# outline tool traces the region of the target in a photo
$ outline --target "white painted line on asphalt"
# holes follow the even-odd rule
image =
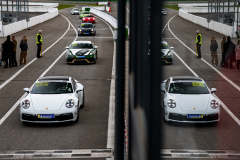
[[[33,59],[33,60],[28,63],[13,75],[2,84],[0,86],[0,90],[10,82],[24,70],[35,61],[38,59],[36,58]],[[41,53],[43,54],[46,53],[49,49],[53,47],[56,43],[64,37],[69,30],[70,28],[70,23],[68,27],[68,28],[64,34],[56,41],[50,46],[45,50]]]
[[[115,86],[116,68],[116,42],[114,41],[113,59],[112,73],[110,89],[109,107],[108,127],[107,144],[107,148],[110,148],[114,150],[114,146],[115,126]],[[113,31],[111,26],[104,20],[102,18],[98,17],[100,19],[108,25],[113,35]],[[111,158],[107,158],[107,160],[112,160],[115,158],[113,157]]]
[[[163,38],[166,39],[177,39],[175,38]]]
[[[0,120],[0,125],[2,125],[2,124],[9,116],[18,106],[20,102],[23,98],[27,96],[27,93],[24,93],[23,95],[11,108]],[[64,55],[66,51],[64,51],[49,67],[44,71],[40,77],[42,77],[55,65],[60,58]],[[77,32],[76,30],[69,20],[63,15],[62,15],[69,23],[68,31],[70,27],[70,25],[75,29],[76,35],[74,42],[77,38]],[[30,87],[32,88],[34,84]]]
[[[238,125],[240,125],[240,121],[229,109],[215,94],[213,94],[218,101],[219,101],[221,105],[225,110],[235,121]],[[199,77],[184,61],[180,58],[180,55],[179,57],[175,51],[174,53],[185,66],[192,72],[194,76]],[[170,22],[176,15],[174,16],[169,20],[167,24],[168,26],[169,31],[173,34],[174,38],[175,36],[177,40],[178,39],[180,43],[181,42],[186,47],[190,50],[192,50],[188,47],[180,40],[174,35],[170,28],[169,24]],[[202,58],[202,60],[212,68],[213,68],[211,65]],[[165,25],[164,29],[166,27]]]
[[[202,58],[200,59],[204,62],[211,68],[215,71],[223,78],[228,82],[235,88],[239,91],[240,91],[240,87],[229,79],[223,74],[218,70],[215,68],[205,60]],[[188,49],[195,55],[197,54],[190,48],[185,44],[177,37],[175,35],[171,30],[170,27],[169,27],[168,28],[170,32],[171,32],[174,37]],[[169,25],[170,21],[177,15],[174,16],[169,20],[168,25],[169,26]]]

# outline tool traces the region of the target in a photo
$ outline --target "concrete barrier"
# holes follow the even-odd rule
[[[108,2],[98,2],[98,5],[108,5]]]
[[[100,17],[106,21],[114,28],[118,28],[118,23],[117,19],[110,15],[106,13],[96,9],[92,8],[91,7],[90,12],[98,16],[99,17]],[[128,35],[130,35],[130,30],[128,26],[127,25],[124,27],[128,29]],[[115,33],[115,30],[114,31]]]
[[[179,9],[179,16],[194,23],[202,26],[206,28],[208,28],[208,26],[209,24],[209,29],[213,30],[221,34],[232,37],[236,37],[236,34],[234,32],[236,29],[236,24],[233,29],[233,26],[228,26],[228,25],[213,21],[212,21],[208,24],[207,19],[205,18],[204,18],[190,14],[184,9]]]
[[[17,22],[2,26],[0,26],[0,35],[1,37],[5,37],[7,36],[25,29],[28,27],[31,27],[38,24],[53,18],[57,16],[58,14],[58,9],[56,8],[48,8],[48,13],[45,13],[45,14],[30,18],[30,20],[27,24],[26,20],[19,21]]]
[[[58,7],[58,3],[43,3],[33,2],[29,2],[29,6],[40,6],[46,8],[53,8]],[[7,1],[2,1],[2,4],[5,5],[7,4]],[[8,1],[8,5],[12,5],[12,1]],[[16,5],[18,3],[14,2],[13,1],[13,5]],[[24,3],[22,0],[21,5],[24,5]],[[27,4],[26,1],[25,4]],[[20,5],[20,2],[19,3]]]

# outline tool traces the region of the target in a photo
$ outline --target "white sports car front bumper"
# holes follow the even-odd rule
[[[51,123],[68,122],[75,121],[77,120],[78,112],[78,107],[74,107],[67,110],[51,111],[37,111],[25,109],[21,108],[20,111],[20,120],[23,122],[40,123]],[[38,118],[38,115],[45,115],[48,114],[53,114],[54,116],[54,118]]]
[[[220,119],[220,110],[218,109],[215,110],[217,111],[199,111],[195,112],[191,111],[181,111],[179,110],[175,111],[172,109],[168,110],[165,110],[164,117],[166,121],[172,121],[186,123],[203,123],[218,122]],[[188,118],[187,115],[203,115],[203,117],[201,118]]]

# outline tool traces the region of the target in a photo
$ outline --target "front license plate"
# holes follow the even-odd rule
[[[87,21],[90,22],[92,21]]]
[[[187,118],[203,118],[203,115],[201,114],[189,114],[188,113]]]
[[[85,58],[85,56],[77,56],[77,58]]]
[[[86,34],[90,34],[88,33],[83,33]]]
[[[38,118],[44,119],[48,119],[55,118],[55,115],[53,114],[38,114]]]

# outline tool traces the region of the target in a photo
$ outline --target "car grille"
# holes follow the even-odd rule
[[[169,114],[169,118],[170,120],[185,121],[211,121],[218,120],[219,118],[218,114],[213,114],[205,116],[202,117],[204,118],[194,119],[187,118],[187,116],[180,115],[180,114],[171,113]]]
[[[27,114],[22,114],[22,120],[30,121],[34,121],[32,122],[37,121],[60,121],[69,120],[73,119],[73,115],[72,113],[68,113],[66,114],[62,114],[58,116],[55,116],[55,118],[48,119],[44,119],[36,118],[38,117],[33,115]]]

